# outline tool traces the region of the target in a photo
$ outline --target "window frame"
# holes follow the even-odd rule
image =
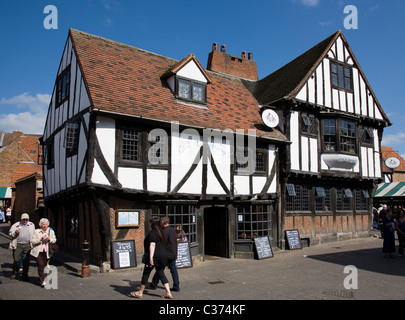
[[[80,122],[76,121],[67,121],[65,125],[65,131],[63,147],[66,149],[66,157],[70,157],[77,154],[78,153],[78,149],[80,134],[80,126],[81,128]],[[68,128],[69,125],[73,125],[78,127],[76,128]],[[73,133],[68,129],[73,129],[74,131]]]
[[[358,145],[359,143],[359,137],[357,133],[358,131],[358,126],[357,122],[350,119],[340,118],[322,118],[322,153],[341,153],[351,155],[358,155],[359,149]],[[347,130],[348,134],[350,130],[347,128],[341,125],[345,123],[349,123],[354,125],[354,129],[352,130],[354,133],[353,135],[347,134],[345,135],[343,130]],[[333,128],[328,123],[328,127],[324,123],[334,121],[334,133],[325,133],[326,128]],[[354,140],[354,143],[352,144],[345,143],[342,139],[350,140]],[[348,150],[344,150],[344,146],[353,146],[353,151]],[[327,146],[331,146],[333,142],[335,146],[335,150],[330,147],[328,149]]]
[[[207,103],[207,83],[187,78],[179,76],[176,76],[176,98],[186,101],[187,101],[204,105],[208,104]],[[180,96],[179,87],[180,89],[180,81],[188,82],[190,85],[190,96],[189,98]],[[197,85],[202,85],[203,87],[204,99],[202,100],[193,99],[194,87],[197,83]]]
[[[248,240],[250,241],[256,237],[267,236],[271,236],[272,218],[272,206],[268,204],[240,204],[235,207],[235,221],[236,219],[235,228],[235,240]],[[263,210],[259,211],[260,206]]]
[[[256,147],[255,154],[255,159],[254,170],[253,175],[267,175],[268,173],[268,148],[265,148],[267,147],[261,145],[257,145]],[[249,158],[246,163],[242,164],[239,163],[237,157],[237,148],[241,148],[240,146],[236,145],[235,144],[234,161],[234,173],[237,174],[249,174],[248,169],[244,170],[248,165],[248,164]],[[258,170],[258,153],[262,153],[261,159],[262,159],[263,166],[263,170]],[[249,146],[244,146],[244,157],[248,157]]]
[[[330,79],[332,87],[339,90],[342,90],[353,93],[353,67],[350,65],[335,60],[331,60],[330,63]],[[343,75],[343,86],[341,86],[341,80],[339,76],[339,67],[342,68],[343,72],[342,77]],[[349,80],[350,88],[346,88],[346,79],[348,79]],[[349,70],[350,72],[350,76],[346,77],[345,70]],[[334,83],[333,75],[336,75],[337,79],[337,84]],[[333,66],[336,65],[337,71],[338,72],[333,72]]]
[[[57,78],[55,88],[56,86],[55,95],[56,95],[55,100],[55,108],[57,108],[69,99],[70,93],[70,83],[71,77],[70,64],[69,66],[65,68]],[[63,92],[65,92],[64,96]],[[66,80],[65,82],[63,81]]]

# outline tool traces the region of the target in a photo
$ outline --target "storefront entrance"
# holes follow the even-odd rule
[[[204,241],[205,255],[224,257],[229,258],[228,216],[228,212],[227,208],[221,207],[213,207],[209,208],[204,208]]]

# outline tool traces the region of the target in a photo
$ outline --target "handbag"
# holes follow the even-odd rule
[[[59,247],[57,243],[55,242],[56,243],[51,243],[49,244],[50,252],[51,254],[59,252]]]
[[[57,243],[56,242],[54,243],[49,243],[49,249],[51,254],[59,252],[59,247]],[[50,231],[49,233],[49,238],[50,236]]]

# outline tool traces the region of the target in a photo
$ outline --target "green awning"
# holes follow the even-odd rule
[[[0,187],[0,199],[11,199],[12,197],[12,192],[11,187]]]
[[[393,182],[391,183],[383,183],[379,184],[376,192],[374,196],[374,197],[378,198],[387,197],[404,197],[405,195],[405,182]]]

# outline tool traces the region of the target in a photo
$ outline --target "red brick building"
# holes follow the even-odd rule
[[[0,187],[4,189],[8,188],[13,190],[11,198],[0,199],[0,205],[7,207],[10,206],[13,211],[12,221],[15,221],[16,218],[24,212],[20,210],[14,210],[15,194],[15,185],[16,181],[27,176],[34,174],[42,175],[41,157],[42,153],[42,148],[38,141],[41,135],[25,134],[22,131],[16,130],[14,132],[10,133],[0,131]]]

